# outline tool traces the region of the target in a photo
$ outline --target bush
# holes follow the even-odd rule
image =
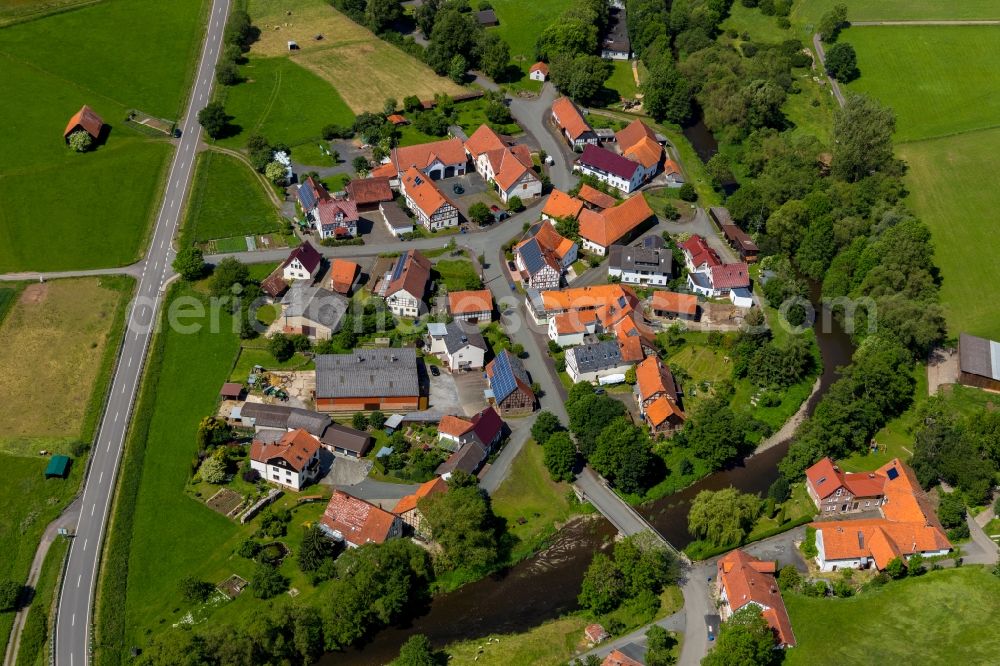
[[[678,189],[678,197],[687,202],[693,202],[697,201],[698,197],[697,193],[694,187],[691,183],[685,183]]]
[[[289,579],[280,573],[275,567],[265,564],[260,564],[250,581],[250,586],[255,596],[260,599],[268,599],[276,596],[284,592],[288,589]]]
[[[24,586],[10,579],[0,581],[0,612],[5,612],[13,610],[17,607],[18,601]]]
[[[832,587],[834,595],[841,598],[847,598],[853,596],[854,592],[854,587],[846,581],[839,580],[834,582]]]
[[[818,554],[818,549],[816,545],[816,528],[811,527],[806,527],[805,539],[800,547],[803,555],[807,560],[815,558]]]
[[[253,469],[246,469],[242,475],[242,479],[246,482],[251,483],[255,483],[260,480],[261,476],[257,470]]]
[[[276,333],[268,340],[268,350],[275,359],[280,362],[284,362],[290,359],[295,352],[294,343],[290,338],[282,333]]]
[[[186,576],[181,579],[178,584],[178,588],[185,601],[192,604],[205,602],[211,595],[215,588],[211,583],[197,579],[191,576]]]
[[[322,138],[328,141],[335,139],[347,139],[352,137],[354,133],[352,127],[336,124],[328,124],[322,128],[321,132]]]
[[[69,135],[69,147],[76,152],[87,152],[92,146],[93,141],[90,134],[83,130],[79,130]]]
[[[777,577],[779,588],[783,591],[798,591],[802,585],[803,581],[801,575],[793,565],[787,565],[781,569]]]
[[[74,458],[79,458],[86,454],[90,447],[87,443],[79,440],[76,440],[70,444],[69,451]]]
[[[663,215],[665,219],[670,220],[676,220],[680,218],[680,213],[677,208],[676,205],[671,202],[665,202],[663,210]]]
[[[515,195],[509,198],[507,203],[509,211],[518,212],[524,210],[524,205],[520,197]]]

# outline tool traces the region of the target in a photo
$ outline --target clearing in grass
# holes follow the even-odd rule
[[[194,242],[201,242],[213,239],[278,232],[283,226],[276,210],[263,190],[261,182],[253,171],[243,162],[229,155],[207,151],[198,156],[195,182],[188,209],[184,229]]]
[[[995,663],[1000,649],[1000,633],[995,631],[995,618],[1000,616],[1000,580],[981,567],[968,566],[931,572],[919,577],[890,582],[882,588],[847,599],[810,598],[787,592],[784,599],[798,643],[797,648],[784,652],[785,663],[789,666],[812,664],[884,664],[913,660],[914,655],[919,655],[918,663],[930,665]]]
[[[248,11],[253,21],[261,30],[261,39],[253,45],[251,53],[263,56],[285,56],[321,77],[334,87],[354,113],[365,111],[381,111],[385,98],[392,97],[400,101],[409,94],[430,100],[436,93],[459,94],[466,90],[446,78],[437,76],[429,67],[410,55],[382,40],[321,0],[250,0]],[[301,48],[290,54],[287,41],[295,41]]]
[[[832,9],[835,5],[842,4],[848,8],[848,20],[853,21],[923,20],[1000,19],[1000,7],[995,0],[859,0],[801,0],[794,3],[790,18],[795,22],[814,24],[818,23],[824,14]]]

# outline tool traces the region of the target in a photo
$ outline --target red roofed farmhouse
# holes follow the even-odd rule
[[[488,289],[482,290],[458,291],[448,293],[448,304],[449,312],[455,319],[473,322],[488,321],[492,320],[492,311],[493,307],[492,294]]]
[[[588,144],[596,146],[598,142],[598,136],[589,125],[573,102],[567,97],[559,97],[551,106],[551,119],[573,149],[581,149]]]
[[[86,131],[95,141],[99,140],[102,131],[104,127],[104,123],[101,117],[88,106],[86,104],[70,118],[64,131],[64,140],[68,141],[70,135],[77,131]]]
[[[393,149],[391,156],[391,161],[397,173],[403,173],[412,167],[423,173],[432,180],[438,180],[442,178],[448,178],[466,173],[467,156],[461,140],[457,138],[451,138],[438,141]]]
[[[775,634],[776,647],[781,648],[795,647],[796,641],[788,615],[774,575],[775,571],[775,563],[761,561],[737,548],[721,558],[717,564],[717,579],[716,592],[719,598],[719,614],[724,621],[734,613],[750,605],[756,607]]]
[[[503,138],[486,125],[481,125],[465,143],[465,149],[473,161],[477,173],[495,188],[501,199],[505,203],[514,195],[524,200],[539,196],[543,193],[541,181],[535,173],[529,149],[523,145],[515,145]]]
[[[422,513],[418,505],[420,500],[426,497],[446,492],[448,488],[447,482],[442,477],[436,477],[419,486],[414,493],[403,497],[399,500],[393,510],[396,515],[417,534],[425,538],[430,538],[429,530],[424,529]]]
[[[579,232],[584,249],[604,256],[612,244],[626,241],[644,223],[655,215],[643,196],[639,194],[631,197],[616,206],[599,213],[589,209],[582,210],[579,217]]]
[[[265,481],[285,486],[297,491],[318,475],[320,466],[319,453],[321,442],[303,428],[288,432],[277,441],[268,443],[256,440],[252,443],[250,453],[251,469],[256,470]]]
[[[658,357],[651,355],[644,359],[636,368],[636,401],[640,408],[640,412],[654,433],[672,433],[682,427],[686,418],[678,403],[678,389],[670,369],[660,361]]]
[[[806,470],[806,488],[809,495],[823,516],[836,515],[876,509],[881,505],[884,495],[885,477],[874,473],[843,473],[830,458],[824,458]]]
[[[435,230],[457,226],[459,222],[459,214],[457,208],[446,195],[441,192],[437,185],[418,169],[410,166],[402,175],[400,185],[403,194],[408,207],[414,212],[422,225],[429,230]]]
[[[320,527],[336,540],[342,541],[349,547],[357,547],[370,543],[383,543],[390,538],[402,536],[402,519],[364,500],[355,497],[340,490],[335,490],[320,520]]]

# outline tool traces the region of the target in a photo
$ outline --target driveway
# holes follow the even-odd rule
[[[548,120],[551,114],[551,105],[559,95],[552,83],[546,83],[539,96],[530,98],[513,97],[510,104],[511,113],[529,136],[533,144],[538,146],[554,159],[555,164],[549,167],[549,177],[554,187],[564,191],[571,189],[579,179],[572,173],[572,164],[575,154],[551,129]]]
[[[335,455],[325,449],[321,449],[321,467],[323,476],[319,480],[320,484],[334,487],[351,486],[360,483],[366,479],[373,465],[372,461],[363,459],[359,460]]]
[[[488,387],[488,383],[484,376],[482,371],[457,372],[452,375],[456,389],[458,401],[462,409],[467,416],[471,416],[486,408],[487,404],[483,391]]]
[[[438,413],[442,415],[459,413],[462,409],[454,376],[446,371],[441,371],[440,375],[435,377],[428,369],[429,387],[428,412]]]

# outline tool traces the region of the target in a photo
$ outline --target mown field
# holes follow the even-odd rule
[[[282,228],[277,212],[263,190],[260,181],[247,165],[231,156],[206,150],[198,156],[196,175],[184,227],[186,236],[196,243],[213,239],[273,232]]]
[[[422,99],[432,98],[435,93],[457,94],[465,90],[447,78],[439,77],[428,67],[418,60],[382,40],[334,9],[325,0],[250,0],[248,10],[253,21],[261,30],[261,39],[253,45],[251,53],[262,56],[285,56],[321,77],[333,86],[354,113],[380,110],[387,96],[399,100],[408,95],[416,95]],[[301,49],[290,56],[287,46],[289,40],[296,41]],[[322,34],[323,40],[314,40],[317,34]]]
[[[968,566],[963,568],[930,572],[920,577],[891,582],[880,590],[845,599],[833,598],[811,598],[789,593],[784,597],[798,645],[784,654],[787,666],[822,664],[874,664],[904,661],[925,664],[993,664],[1000,649],[1000,633],[995,632],[995,619],[1000,613],[1000,580],[981,567]]]
[[[6,121],[0,161],[0,271],[73,269],[126,264],[136,260],[156,209],[155,202],[171,150],[166,140],[154,140],[126,127],[122,122],[128,109],[135,108],[173,120],[180,112],[201,35],[198,25],[204,0],[180,0],[165,4],[149,0],[110,0],[0,29],[0,69],[3,73],[4,94],[0,96],[0,114]],[[67,121],[83,104],[88,104],[112,127],[106,144],[87,154],[70,153],[61,137]]]
[[[534,0],[495,0],[491,2],[499,21],[499,26],[489,29],[497,31],[510,47],[511,61],[526,73],[532,64],[536,62],[535,48],[538,35],[571,4],[571,0],[548,0],[541,2]]]
[[[76,5],[89,4],[100,0],[0,0],[0,27],[16,22],[32,20],[49,13],[64,11]]]
[[[882,26],[852,28],[842,33],[841,40],[852,44],[857,52],[860,77],[848,85],[849,90],[874,96],[893,107],[897,116],[897,141],[902,142],[954,134],[998,125],[1000,121],[1000,77],[995,56],[1000,52],[1000,26]]]
[[[848,19],[854,21],[905,20],[931,19],[938,20],[979,19],[1000,19],[1000,7],[995,0],[797,0],[793,5],[791,17],[794,22],[818,23],[822,16],[836,4],[845,4],[848,9]]]

